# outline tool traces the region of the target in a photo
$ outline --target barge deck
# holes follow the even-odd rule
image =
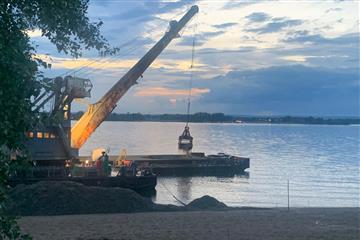
[[[135,162],[139,170],[147,169],[151,169],[153,173],[159,176],[214,176],[218,175],[225,176],[232,176],[236,174],[243,174],[245,170],[250,167],[250,158],[234,156],[222,153],[215,155],[205,155],[205,153],[200,152],[198,153],[192,153],[191,155],[181,154],[148,155],[130,155],[126,156],[126,160],[129,160]],[[118,156],[109,156],[110,163],[118,160]],[[87,157],[80,157],[80,161],[84,161],[88,159]]]

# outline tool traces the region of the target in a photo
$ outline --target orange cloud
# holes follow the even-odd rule
[[[183,89],[172,89],[161,87],[154,87],[150,88],[145,88],[138,91],[137,91],[135,95],[138,96],[146,97],[155,96],[176,97],[188,96],[189,92],[189,90]],[[194,96],[198,96],[210,92],[210,89],[206,88],[192,88],[190,93]]]

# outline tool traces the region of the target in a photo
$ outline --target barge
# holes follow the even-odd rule
[[[137,169],[141,171],[149,169],[158,176],[195,176],[193,175],[202,176],[232,176],[238,174],[243,174],[246,169],[250,167],[250,159],[248,158],[235,156],[222,153],[214,155],[206,155],[202,152],[195,152],[190,155],[182,154],[152,155],[127,155],[125,161],[130,161],[136,163]],[[111,162],[115,167],[118,156],[109,156]],[[83,162],[88,161],[88,157],[81,156],[79,161]]]
[[[110,175],[99,174],[98,170],[94,167],[87,167],[75,166],[71,168],[67,168],[56,166],[39,166],[35,167],[20,169],[12,173],[8,184],[13,187],[20,184],[33,184],[42,181],[70,181],[80,183],[87,186],[110,187],[128,188],[141,193],[154,191],[157,184],[157,176],[149,171],[141,171],[142,174],[134,175],[128,174],[124,175],[120,175],[113,171]]]
[[[131,189],[139,193],[150,192],[154,191],[157,183],[157,179],[156,175],[151,174],[146,176],[118,176],[114,177],[94,176],[70,177],[63,176],[61,177],[50,177],[42,178],[38,177],[14,178],[9,181],[9,185],[14,187],[19,184],[32,184],[36,183],[40,181],[70,181],[80,183],[87,186],[110,187],[114,187],[127,188]]]

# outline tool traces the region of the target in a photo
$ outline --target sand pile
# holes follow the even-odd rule
[[[179,211],[214,210],[224,210],[229,208],[225,204],[209,196],[204,196],[191,202],[187,206],[183,207],[171,205],[154,204],[150,199],[142,197],[137,193],[129,189],[96,187],[85,186],[79,183],[68,181],[58,182],[53,181],[49,182],[44,181],[29,185],[19,185],[10,191],[10,197],[7,206],[7,211],[12,214],[24,216],[55,215],[83,214],[106,213],[123,213],[138,212],[161,211]]]
[[[48,182],[44,181],[31,185],[20,185],[13,189],[10,194],[10,200],[7,208],[10,213],[21,215],[54,215],[77,214],[102,213],[136,212],[147,211],[151,211],[154,205],[151,200],[143,197],[130,189],[114,188],[90,187],[74,182],[67,181],[61,182]]]
[[[230,208],[225,205],[225,204],[210,196],[206,195],[202,197],[194,200],[187,205],[186,208],[189,210],[224,210]]]

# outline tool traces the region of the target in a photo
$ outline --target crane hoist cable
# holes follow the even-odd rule
[[[190,69],[190,76],[188,97],[187,112],[187,120],[186,124],[187,126],[190,120],[190,110],[191,104],[192,90],[193,72],[194,61],[195,47],[195,36],[194,36],[192,44],[192,53]]]
[[[140,39],[141,41],[140,37],[138,37],[133,40],[129,40],[132,41],[129,45],[129,50],[120,56],[116,55],[108,57],[109,60],[114,59],[120,59],[129,56],[139,49],[140,48],[136,45],[136,39]],[[158,33],[156,34],[154,30],[162,28],[163,23],[155,26],[149,30],[147,30],[147,33],[141,38],[146,39],[146,38],[153,39],[162,36],[162,33]],[[109,61],[105,60],[101,62],[99,62],[96,66],[96,68],[90,69],[86,69],[85,67],[85,73],[83,70],[82,74],[86,74],[87,75],[91,73],[96,72],[105,68],[106,68],[107,65],[111,64]],[[175,19],[175,18],[182,13],[175,15],[171,20]],[[183,30],[187,29],[186,25]],[[191,22],[191,21],[192,20],[188,21]],[[135,46],[130,46],[133,45]]]
[[[189,88],[187,106],[187,119],[185,127],[183,133],[179,136],[178,143],[178,148],[182,150],[184,150],[188,152],[192,149],[193,145],[193,138],[190,133],[189,123],[190,119],[191,95],[192,97],[192,88],[193,74],[194,76],[193,70],[194,66],[195,48],[196,31],[196,27],[194,27],[194,32],[192,44],[192,51],[191,58],[190,73]]]
[[[154,26],[146,31],[146,34],[142,36],[138,36],[124,43],[119,47],[120,49],[125,47],[126,46],[130,49],[124,53],[125,52],[120,52],[117,54],[108,56],[103,58],[99,61],[96,59],[78,69],[74,69],[74,73],[78,73],[79,75],[80,70],[82,75],[87,75],[94,72],[101,70],[105,66],[110,64],[107,60],[117,59],[121,59],[127,56],[128,56],[132,55],[135,51],[139,49],[139,48],[136,44],[137,44],[137,40],[145,39],[147,38],[152,39],[157,38],[163,34],[164,33],[158,33],[156,34],[155,30],[158,29],[162,29],[165,24],[169,24],[170,20],[175,20],[178,16],[182,15],[182,14],[181,10],[180,12],[176,14],[167,20],[163,19],[163,22]],[[96,68],[90,69],[85,68],[91,65],[94,66],[95,64]],[[182,31],[183,33],[187,28],[187,26],[185,26]],[[192,19],[188,22],[191,23]]]

